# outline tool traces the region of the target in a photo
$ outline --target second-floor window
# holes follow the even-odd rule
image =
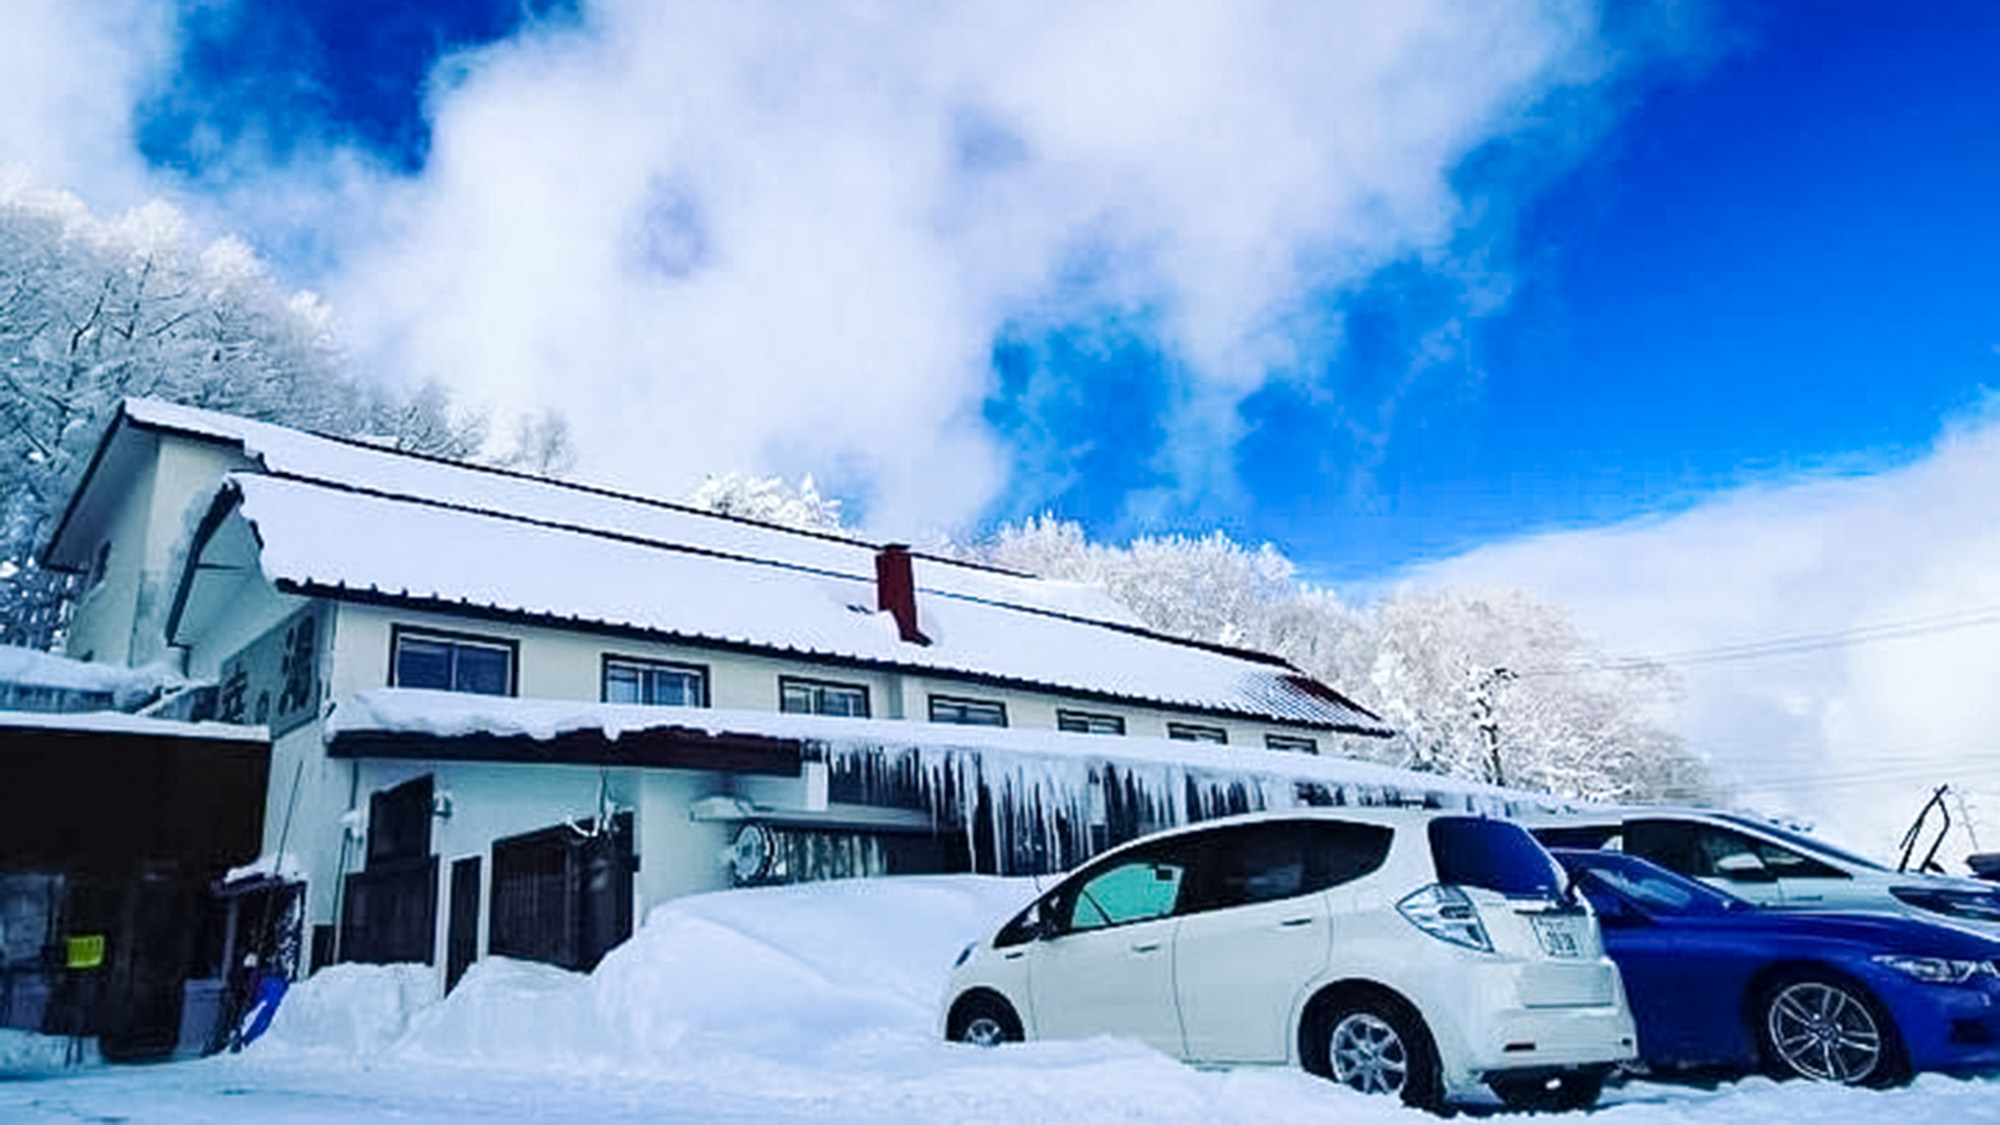
[[[1124,719],[1118,715],[1059,709],[1057,713],[1057,727],[1062,732],[1120,735],[1126,734]]]
[[[1313,754],[1318,754],[1316,740],[1310,737],[1289,735],[1267,734],[1264,739],[1268,750]]]
[[[866,686],[788,677],[780,677],[781,710],[785,712],[858,717],[870,717],[868,694]]]
[[[608,656],[603,661],[602,697],[605,702],[668,706],[708,707],[708,679],[706,667]]]
[[[1166,725],[1169,739],[1176,740],[1226,744],[1228,740],[1225,728],[1199,724],[1170,722]]]
[[[505,696],[515,693],[516,644],[510,641],[447,633],[432,633],[398,627],[392,631],[392,686]]]
[[[1008,725],[1005,704],[995,701],[979,700],[933,695],[929,700],[930,722],[1003,727]]]

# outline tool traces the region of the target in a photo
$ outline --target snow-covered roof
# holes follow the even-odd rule
[[[240,472],[230,477],[244,519],[255,529],[264,576],[278,586],[303,592],[395,598],[423,604],[468,607],[587,625],[641,630],[659,636],[951,675],[979,677],[1015,685],[1345,729],[1380,731],[1381,724],[1279,661],[1169,640],[1126,627],[926,586],[918,622],[930,645],[904,642],[890,614],[877,611],[871,552],[866,573],[722,554],[675,540],[538,515],[496,513],[276,476]]]
[[[212,741],[247,742],[261,743],[269,740],[268,728],[218,722],[190,722],[147,717],[117,712],[51,713],[12,711],[0,711],[0,728],[171,737]]]
[[[420,498],[433,503],[608,532],[730,556],[776,562],[858,576],[872,576],[876,546],[867,542],[766,524],[592,486],[421,456],[147,398],[125,400],[124,415],[135,424],[237,444],[269,473],[308,479],[390,496]],[[1136,627],[1137,618],[1098,587],[1053,581],[953,561],[919,556],[915,565],[920,588]]]

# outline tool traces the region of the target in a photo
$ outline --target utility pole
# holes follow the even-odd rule
[[[1492,784],[1504,787],[1506,783],[1499,742],[1499,725],[1493,714],[1491,691],[1496,684],[1516,678],[1514,673],[1505,667],[1493,669],[1479,680],[1475,688],[1473,703],[1475,720],[1488,756],[1488,768]]]

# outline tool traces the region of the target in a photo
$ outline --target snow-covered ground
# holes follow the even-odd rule
[[[698,896],[667,904],[590,976],[495,958],[482,962],[441,1002],[429,968],[340,965],[294,988],[267,1037],[240,1055],[148,1067],[61,1066],[49,1040],[0,1037],[0,1122],[311,1122],[393,1118],[402,1122],[663,1120],[860,1122],[1047,1121],[1193,1122],[1291,1120],[1418,1121],[1419,1115],[1288,1070],[1197,1071],[1133,1043],[1107,1039],[978,1050],[938,1043],[932,1026],[944,972],[960,946],[1031,896],[1028,881],[959,877],[844,882]],[[1636,1083],[1608,1091],[1600,1118],[1611,1123],[1839,1123],[1888,1120],[2000,1122],[2000,1080],[1962,1081],[1927,1075],[1905,1090],[1876,1092],[1751,1080],[1710,1090]]]

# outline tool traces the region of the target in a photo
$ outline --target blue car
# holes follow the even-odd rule
[[[1865,1085],[1894,1085],[1921,1071],[1970,1072],[2000,1070],[2000,943],[1974,932],[1894,914],[1824,913],[1764,909],[1630,855],[1596,850],[1552,849],[1598,915],[1606,952],[1618,964],[1638,1029],[1640,1060],[1651,1074],[1765,1071],[1769,1074]]]

